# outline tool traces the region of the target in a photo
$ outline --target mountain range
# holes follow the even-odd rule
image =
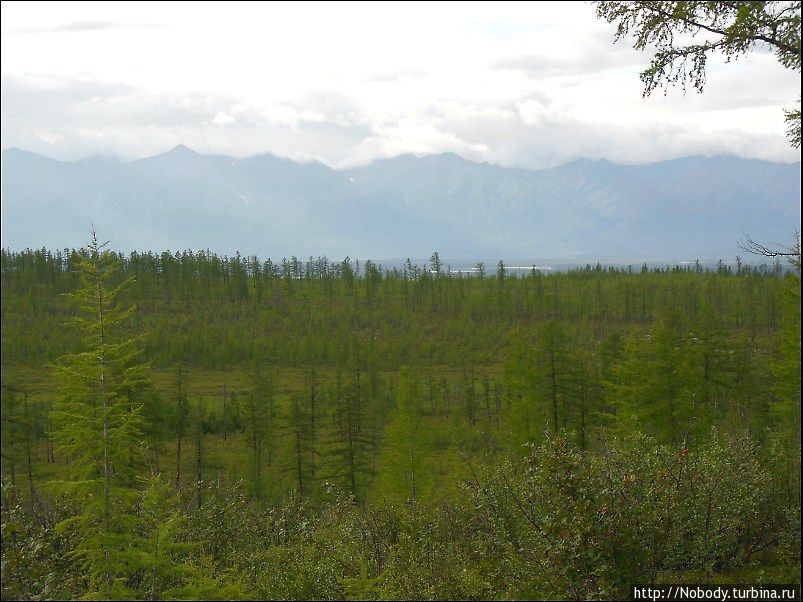
[[[512,258],[616,262],[714,260],[742,254],[737,243],[747,235],[769,245],[789,245],[800,222],[800,163],[776,163],[725,156],[698,156],[642,165],[619,165],[603,160],[579,160],[546,170],[531,170],[471,162],[451,153],[422,156],[403,155],[351,169],[335,170],[317,162],[301,163],[267,154],[244,158],[199,154],[181,144],[166,153],[126,163],[104,154],[73,162],[58,161],[14,148],[2,152],[2,243],[4,247],[79,247],[86,241],[91,223],[118,250],[208,249],[221,253],[257,254],[261,257],[318,256],[385,259],[426,258],[436,249],[446,259]]]

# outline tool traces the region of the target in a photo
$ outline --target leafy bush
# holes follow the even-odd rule
[[[746,440],[719,440],[715,435],[710,443],[697,450],[656,445],[646,437],[637,437],[601,454],[584,453],[570,446],[566,438],[558,438],[531,448],[526,464],[518,469],[507,462],[492,473],[488,485],[479,490],[480,509],[492,517],[497,539],[513,544],[525,577],[517,595],[591,599],[625,595],[630,582],[654,582],[667,572],[701,571],[707,574],[737,570],[749,564],[760,553],[784,540],[792,542],[799,536],[799,508],[790,510],[778,497],[770,474],[758,463],[754,446]]]

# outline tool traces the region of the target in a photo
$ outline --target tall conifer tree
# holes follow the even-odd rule
[[[130,594],[124,575],[136,570],[138,565],[137,540],[134,534],[139,524],[135,506],[141,496],[139,474],[142,464],[143,423],[138,391],[142,391],[148,382],[148,365],[139,359],[138,339],[129,337],[124,330],[125,321],[135,312],[134,306],[121,304],[119,297],[131,279],[117,280],[118,257],[104,249],[107,243],[100,243],[93,229],[92,239],[77,266],[81,284],[71,295],[77,305],[77,314],[71,322],[83,333],[84,351],[63,356],[55,364],[61,384],[62,395],[56,414],[58,424],[54,436],[68,462],[65,479],[56,485],[76,504],[77,514],[59,523],[58,530],[75,532],[77,543],[71,554],[85,565],[89,582],[88,595],[100,598],[127,598]]]

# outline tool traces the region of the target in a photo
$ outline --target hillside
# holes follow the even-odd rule
[[[169,152],[127,163],[103,155],[75,162],[61,162],[16,149],[3,150],[2,233],[4,247],[79,247],[86,238],[90,221],[122,250],[207,247],[218,252],[280,257],[295,254],[386,258],[426,257],[437,248],[446,259],[517,257],[559,260],[585,259],[613,261],[729,259],[739,253],[737,242],[747,233],[757,240],[786,244],[800,217],[800,163],[786,164],[726,157],[693,157],[645,165],[619,165],[604,161],[581,160],[547,170],[533,171],[470,162],[452,153],[424,156],[403,155],[354,169],[336,171],[320,163],[299,163],[266,154],[242,159],[225,156],[204,156],[180,144]]]

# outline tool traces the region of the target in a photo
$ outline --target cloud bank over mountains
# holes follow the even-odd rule
[[[316,91],[267,107],[252,106],[240,99],[212,94],[175,95],[167,93],[145,94],[129,85],[58,78],[4,78],[2,86],[3,106],[3,147],[15,146],[68,160],[100,152],[112,152],[131,159],[152,155],[183,141],[204,152],[244,156],[264,152],[295,159],[316,159],[334,168],[353,167],[406,153],[427,154],[452,151],[468,159],[534,169],[551,167],[579,158],[605,158],[620,163],[637,164],[701,154],[725,154],[776,161],[793,161],[796,154],[782,135],[738,130],[738,124],[702,135],[697,128],[675,123],[647,122],[635,125],[581,119],[562,109],[559,102],[543,91],[535,91],[517,100],[498,102],[471,102],[437,98],[410,114],[383,115],[374,113],[357,99],[335,91]],[[773,101],[753,100],[759,108]]]
[[[676,89],[644,99],[639,74],[650,59],[625,43],[613,44],[614,27],[597,19],[589,3],[544,2],[522,3],[195,3],[189,11],[187,3],[79,3],[2,3],[2,106],[3,190],[3,244],[18,246],[81,246],[91,219],[122,249],[211,248],[220,252],[375,257],[428,256],[433,249],[455,256],[674,260],[732,258],[743,235],[784,245],[800,218],[800,154],[787,143],[783,113],[799,96],[799,74],[781,67],[773,55],[759,50],[728,65],[716,57],[708,62],[705,94],[685,94]]]
[[[593,8],[585,3],[473,4],[456,9],[451,4],[315,5],[237,5],[228,10],[202,3],[189,14],[181,5],[80,5],[54,6],[45,14],[24,4],[3,4],[2,107],[2,148],[18,147],[69,161],[100,152],[112,152],[128,159],[147,157],[184,143],[201,152],[244,157],[263,152],[299,160],[314,159],[334,168],[354,167],[407,153],[426,154],[453,152],[469,160],[540,170],[582,158],[639,164],[700,154],[725,154],[776,161],[795,161],[798,155],[786,142],[782,109],[796,101],[800,76],[779,66],[775,57],[762,51],[728,65],[712,58],[705,94],[683,94],[677,90],[643,99],[638,74],[650,57],[613,40],[613,27],[595,18]]]

